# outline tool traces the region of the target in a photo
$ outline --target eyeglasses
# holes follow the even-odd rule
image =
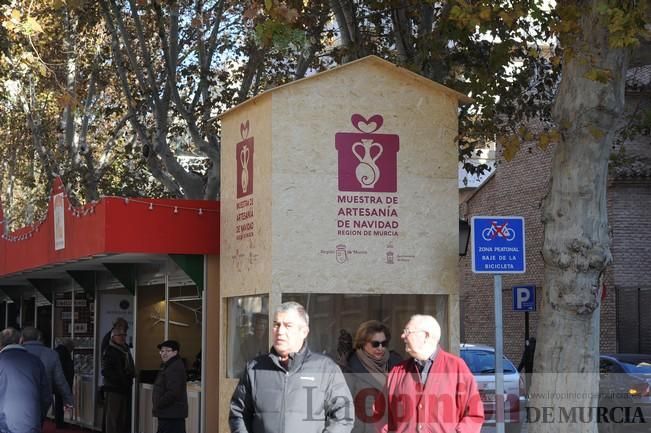
[[[385,348],[388,346],[388,341],[386,340],[382,341],[378,341],[372,340],[374,341],[369,341],[369,342],[373,348],[377,348],[381,346]]]
[[[413,330],[408,328],[404,328],[406,329],[403,329],[403,335],[408,336],[411,334],[413,334],[419,332],[428,332],[426,331],[421,329],[417,329]]]
[[[160,353],[170,353],[174,351],[173,349],[167,348],[161,348],[160,351]]]

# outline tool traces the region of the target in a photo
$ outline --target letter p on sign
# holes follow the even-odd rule
[[[513,311],[535,311],[536,307],[535,286],[528,285],[526,286],[513,286]]]

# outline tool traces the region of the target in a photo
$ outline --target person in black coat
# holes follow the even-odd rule
[[[73,386],[74,374],[74,362],[72,356],[72,352],[74,348],[74,342],[70,339],[66,339],[54,349],[58,354],[66,381],[71,390]],[[65,428],[66,424],[64,421],[64,403],[63,396],[55,390],[55,420],[57,429],[61,429]]]
[[[107,347],[108,347],[111,340],[111,334],[113,329],[117,328],[124,329],[125,332],[128,332],[129,327],[127,321],[121,317],[117,317],[113,323],[111,330],[106,333],[103,338],[101,342],[100,348],[100,352],[103,354]]]
[[[132,387],[135,374],[134,360],[126,343],[127,330],[116,326],[112,331],[110,343],[103,353],[102,360],[102,374],[104,382],[103,388],[104,394],[104,433],[129,433],[131,429],[131,399]]]
[[[518,366],[517,370],[521,372],[524,368],[527,392],[531,385],[531,381],[533,370],[535,352],[536,344],[536,337],[531,337],[525,341],[525,348],[523,352],[522,358]]]
[[[377,397],[382,393],[385,386],[388,373],[393,367],[402,361],[400,355],[387,349],[391,336],[390,331],[387,326],[376,320],[371,320],[360,324],[356,332],[353,343],[354,352],[350,353],[342,367],[352,396],[355,404],[355,422],[352,433],[373,433],[377,431],[373,413],[373,405]]]
[[[154,383],[152,397],[152,415],[158,418],[158,428],[157,433],[185,433],[185,419],[188,415],[188,405],[185,364],[179,355],[180,346],[178,342],[173,340],[167,340],[157,346],[160,351],[160,355],[163,362]]]

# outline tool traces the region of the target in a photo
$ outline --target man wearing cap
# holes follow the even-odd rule
[[[158,433],[185,433],[185,419],[188,415],[188,407],[186,381],[186,371],[183,361],[179,355],[180,346],[178,342],[173,340],[166,340],[158,345],[162,362],[161,368],[157,375],[154,384],[152,398],[153,404],[152,414],[158,418]]]

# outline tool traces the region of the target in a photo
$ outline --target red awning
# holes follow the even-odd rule
[[[53,185],[47,215],[44,220],[6,235],[0,239],[0,277],[41,268],[104,255],[137,253],[150,254],[219,254],[219,201],[107,197],[79,208],[71,206],[60,179],[56,179]],[[0,208],[0,219],[4,219]],[[58,224],[55,230],[55,219]]]

